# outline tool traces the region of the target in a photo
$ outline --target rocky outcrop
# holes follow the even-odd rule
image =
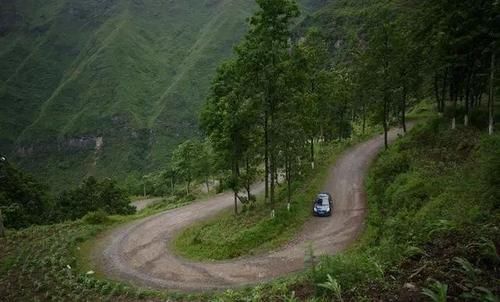
[[[33,143],[28,145],[18,146],[15,151],[15,155],[22,158],[29,157],[40,154],[55,152],[63,152],[86,151],[90,151],[94,150],[97,152],[101,150],[104,143],[104,138],[101,136],[82,136],[76,137],[62,139],[58,139],[54,141],[44,141]]]

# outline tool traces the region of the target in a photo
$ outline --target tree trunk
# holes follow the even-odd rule
[[[341,141],[343,137],[343,124],[344,116],[344,112],[343,107],[340,114],[339,125],[339,130],[338,137],[339,141]]]
[[[208,175],[205,179],[205,183],[207,188],[207,193],[209,193],[210,192],[209,181]]]
[[[234,158],[233,157],[232,164],[232,189],[234,193],[234,212],[236,216],[238,213],[238,208],[237,204],[239,188],[237,182],[239,175],[239,169],[238,160]]]
[[[440,102],[440,113],[444,113],[445,109],[445,100],[447,84],[448,74],[448,70],[446,67],[445,72],[443,78],[442,88]]]
[[[470,101],[471,91],[471,82],[473,75],[473,71],[471,70],[469,70],[469,75],[468,73],[467,78],[465,90],[465,107],[464,122],[464,126],[467,127],[469,123],[470,108],[471,104],[470,105],[471,99]]]
[[[365,134],[366,122],[366,106],[364,102],[363,101],[362,108],[362,132],[363,136]]]
[[[384,137],[384,144],[386,151],[388,148],[388,123],[387,119],[388,103],[387,96],[384,96],[384,106],[383,119]]]
[[[489,119],[489,123],[488,132],[491,136],[492,135],[494,131],[494,115],[495,91],[494,87],[495,67],[496,67],[495,62],[495,55],[496,57],[495,50],[495,44],[494,42],[492,47],[491,62],[490,72],[489,95],[488,105]]]
[[[452,124],[451,129],[456,129],[456,114],[457,106],[458,92],[456,87],[456,83],[454,83],[453,88],[452,90],[450,86],[450,92],[453,103],[453,111]]]
[[[274,209],[275,185],[276,170],[275,153],[275,143],[276,145],[275,136],[275,132],[274,128],[275,126],[274,111],[274,107],[271,101],[270,108],[270,123],[269,147],[270,150],[269,155],[270,163],[269,167],[271,175],[270,176],[270,201],[272,209]]]
[[[175,192],[175,187],[174,178],[172,177],[170,178],[171,182],[171,194],[172,196]]]
[[[402,102],[401,105],[401,119],[402,127],[405,134],[407,132],[406,123],[406,113],[405,115],[406,107],[407,89],[405,85],[403,88]]]
[[[246,171],[247,175],[246,188],[248,200],[250,201],[251,193],[251,180],[249,172],[250,170],[250,166],[248,156],[247,154],[246,161]]]
[[[0,237],[4,237],[5,235],[5,228],[3,222],[3,218],[1,210],[0,211]]]
[[[235,190],[234,192],[234,214],[237,215],[238,213],[238,204],[237,206],[238,199],[237,194],[238,194]]]
[[[438,112],[438,113],[442,113],[441,102],[439,90],[439,79],[437,71],[436,74],[434,76],[434,88],[436,103],[437,108]]]
[[[291,162],[290,158],[287,159],[286,168],[287,168],[286,171],[287,184],[288,198],[288,208],[290,207],[291,199]]]
[[[383,64],[383,78],[384,82],[383,91],[383,117],[384,139],[384,144],[386,151],[388,148],[388,125],[389,97],[388,92],[389,94],[389,83],[388,76],[389,64],[389,60],[385,54]],[[384,26],[384,40],[385,50],[389,49],[389,38]]]
[[[311,168],[314,169],[315,167],[314,149],[314,139],[311,135],[310,149],[311,163]]]
[[[387,116],[385,112],[384,113],[384,145],[386,150],[389,149],[389,142],[387,140],[387,133],[389,130],[387,124]],[[386,107],[385,101],[384,103],[384,107]]]
[[[274,203],[275,183],[275,172],[276,174],[275,166],[275,162],[274,153],[271,149],[270,160],[270,173],[271,171],[270,180],[270,202],[272,207],[274,207]]]
[[[268,115],[266,111],[265,116],[264,128],[265,152],[264,156],[265,166],[265,201],[268,201],[269,195],[269,143],[268,122]]]

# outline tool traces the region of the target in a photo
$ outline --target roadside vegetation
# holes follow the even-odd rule
[[[92,177],[85,179],[80,186],[54,196],[48,188],[30,176],[17,169],[6,160],[0,162],[0,209],[5,227],[16,229],[25,228],[31,225],[56,223],[81,218],[88,213],[101,210],[109,214],[130,214],[135,212],[134,208],[129,205],[130,201],[125,191],[119,187],[117,183],[109,179],[99,181]]]
[[[270,204],[264,200],[263,196],[258,196],[257,201],[245,207],[240,215],[233,215],[230,211],[224,212],[214,217],[183,230],[173,241],[171,247],[181,256],[198,260],[219,260],[254,254],[275,248],[293,238],[302,225],[311,215],[311,205],[316,193],[320,191],[328,172],[328,168],[333,164],[339,154],[359,140],[348,140],[321,145],[316,155],[318,164],[316,170],[309,169],[292,184],[292,198],[289,210],[287,202],[287,187],[282,183],[278,186],[277,201],[275,207],[275,217],[271,217],[269,209]]]
[[[483,134],[476,126],[451,130],[445,120],[434,118],[427,123],[417,126],[387,151],[382,153],[370,171],[367,183],[368,203],[368,213],[365,232],[356,245],[344,253],[338,255],[321,257],[316,265],[304,274],[245,291],[237,292],[230,291],[220,295],[220,301],[244,301],[245,297],[267,297],[261,300],[256,298],[250,301],[280,301],[293,295],[297,301],[497,301],[500,293],[498,288],[500,257],[498,253],[500,242],[499,172],[500,158],[500,136]]]

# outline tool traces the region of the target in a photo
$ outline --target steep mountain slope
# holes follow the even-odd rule
[[[304,34],[307,29],[311,27],[317,27],[328,42],[334,63],[348,63],[351,59],[352,51],[365,40],[368,16],[379,7],[385,3],[385,1],[375,0],[343,0],[341,1],[330,1],[307,16],[304,19],[299,25],[296,31],[300,35]]]
[[[63,0],[36,1],[32,0],[4,0],[0,5],[0,152],[5,153],[18,164],[44,178],[50,183],[64,186],[78,181],[86,175],[111,176],[119,178],[139,176],[144,172],[164,166],[173,147],[182,140],[197,133],[197,113],[202,103],[216,67],[227,57],[246,30],[245,20],[255,8],[254,0],[93,0],[89,1]],[[302,0],[303,11],[310,12],[326,4],[328,0]]]

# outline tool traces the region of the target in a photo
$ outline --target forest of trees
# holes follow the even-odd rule
[[[54,198],[48,198],[48,190],[27,176],[2,162],[2,173],[10,176],[0,176],[0,204],[7,227],[21,227],[41,222],[42,216],[52,221],[78,218],[91,211],[105,207],[108,212],[129,213],[127,194],[150,194],[161,195],[178,193],[191,195],[194,182],[202,183],[209,192],[217,184],[219,191],[228,188],[233,190],[236,214],[238,200],[245,204],[255,200],[250,187],[263,176],[265,184],[265,199],[273,208],[276,201],[277,181],[282,177],[286,185],[290,203],[291,185],[305,169],[315,169],[317,143],[351,138],[355,124],[363,134],[368,124],[383,126],[387,145],[387,133],[391,126],[400,125],[406,130],[406,113],[414,105],[424,99],[433,100],[437,111],[450,120],[450,127],[455,129],[459,123],[467,127],[473,118],[490,134],[494,132],[496,96],[498,92],[497,62],[500,34],[500,1],[407,0],[378,1],[367,10],[354,35],[346,38],[345,44],[349,46],[340,63],[332,59],[336,54],[336,41],[326,39],[325,32],[336,28],[310,28],[300,35],[295,28],[300,13],[295,0],[256,0],[259,8],[249,20],[249,30],[235,50],[233,57],[218,68],[205,105],[200,115],[200,122],[205,138],[185,141],[173,153],[167,169],[138,181],[142,185],[124,192],[112,181],[106,180],[100,183],[93,179],[87,180],[81,187]],[[99,198],[83,197],[89,195],[109,194],[120,210],[113,210],[114,205],[100,204]],[[68,213],[62,209],[72,208],[76,199],[89,200],[75,212]],[[50,215],[42,215],[49,208]]]
[[[2,155],[0,163],[0,237],[3,232],[3,226],[16,229],[28,227],[33,225],[57,223],[81,218],[91,212],[103,211],[107,214],[130,214],[135,212],[135,208],[129,206],[130,200],[126,192],[118,186],[116,182],[109,179],[98,181],[92,177],[85,179],[79,187],[56,194],[51,193],[48,187],[42,184],[30,176],[17,169]]]
[[[301,169],[314,168],[314,150],[316,142],[350,137],[352,123],[361,123],[364,131],[367,120],[383,126],[385,136],[385,145],[387,149],[387,133],[392,124],[400,124],[406,132],[406,113],[413,104],[425,98],[435,98],[437,111],[450,117],[452,129],[456,127],[457,116],[463,116],[463,126],[468,126],[471,114],[476,108],[486,108],[488,131],[493,133],[496,86],[495,78],[497,45],[500,31],[500,5],[498,1],[457,2],[453,1],[416,1],[410,0],[382,1],[369,12],[357,36],[353,38],[347,60],[341,64],[332,65],[332,50],[319,29],[310,28],[304,37],[295,38],[291,29],[300,12],[294,0],[257,0],[259,9],[250,20],[250,28],[243,40],[235,49],[235,56],[219,68],[201,117],[201,123],[219,163],[216,167],[230,172],[230,188],[234,191],[236,212],[238,199],[245,201],[238,193],[256,178],[255,172],[260,165],[264,166],[265,198],[274,206],[277,174],[283,171],[289,191],[290,184]]]

